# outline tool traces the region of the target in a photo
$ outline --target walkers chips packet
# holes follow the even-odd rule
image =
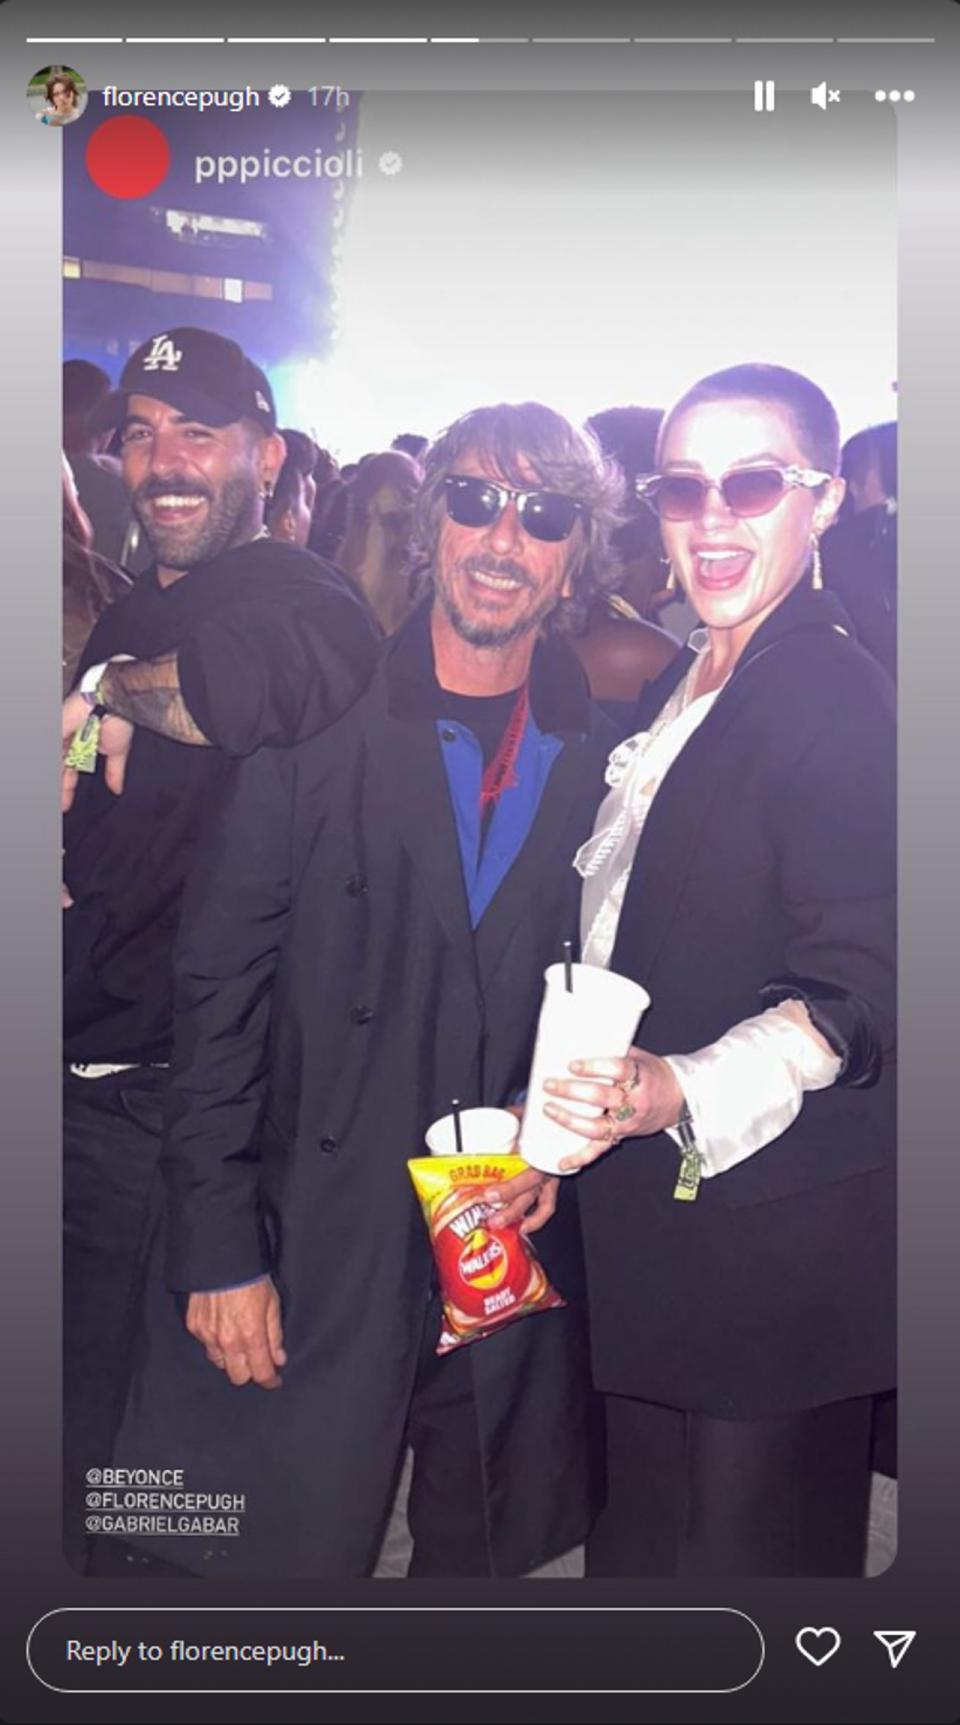
[[[505,1324],[535,1312],[562,1306],[566,1303],[552,1287],[527,1237],[520,1232],[520,1223],[498,1228],[496,1209],[482,1198],[487,1187],[526,1171],[527,1163],[516,1154],[486,1156],[433,1156],[409,1160],[407,1166],[427,1224],[440,1283],[444,1321],[436,1351],[440,1355],[487,1336]]]

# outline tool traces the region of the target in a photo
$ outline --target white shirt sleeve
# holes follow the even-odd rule
[[[740,1023],[714,1043],[691,1054],[665,1057],[681,1085],[692,1119],[692,1130],[702,1158],[701,1175],[711,1177],[730,1169],[781,1135],[799,1114],[805,1092],[832,1086],[842,1062],[813,1027],[801,1001],[788,1000]],[[678,1145],[681,1141],[677,1127],[667,1129]]]

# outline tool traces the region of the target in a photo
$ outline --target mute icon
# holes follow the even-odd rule
[[[826,80],[810,90],[811,103],[825,110],[827,105],[827,91]]]

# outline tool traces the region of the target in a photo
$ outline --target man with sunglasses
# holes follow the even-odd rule
[[[495,1197],[528,1219],[550,1279],[569,1302],[438,1359],[440,1319],[427,1236],[404,1165],[454,1096],[465,1105],[507,1105],[525,1083],[545,972],[576,928],[574,849],[589,830],[611,739],[557,624],[603,580],[619,488],[594,443],[547,407],[480,408],[455,424],[431,450],[417,504],[419,544],[430,569],[432,593],[388,643],[370,689],[335,728],[293,750],[263,751],[241,766],[184,919],[179,949],[174,1115],[164,1158],[169,1212],[165,1268],[152,1288],[144,1366],[115,1458],[123,1468],[175,1453],[194,1489],[246,1493],[241,1538],[144,1540],[148,1551],[207,1575],[363,1576],[374,1569],[404,1450],[415,1452],[409,1512],[416,1577],[524,1574],[579,1544],[591,1517],[588,1372],[581,1328],[579,1240],[571,1196],[532,1172]]]

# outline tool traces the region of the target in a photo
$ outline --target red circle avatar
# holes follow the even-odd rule
[[[86,147],[86,167],[91,179],[107,195],[120,199],[132,199],[146,196],[160,185],[169,170],[170,146],[164,132],[152,121],[140,116],[119,116],[105,121],[94,130]]]

